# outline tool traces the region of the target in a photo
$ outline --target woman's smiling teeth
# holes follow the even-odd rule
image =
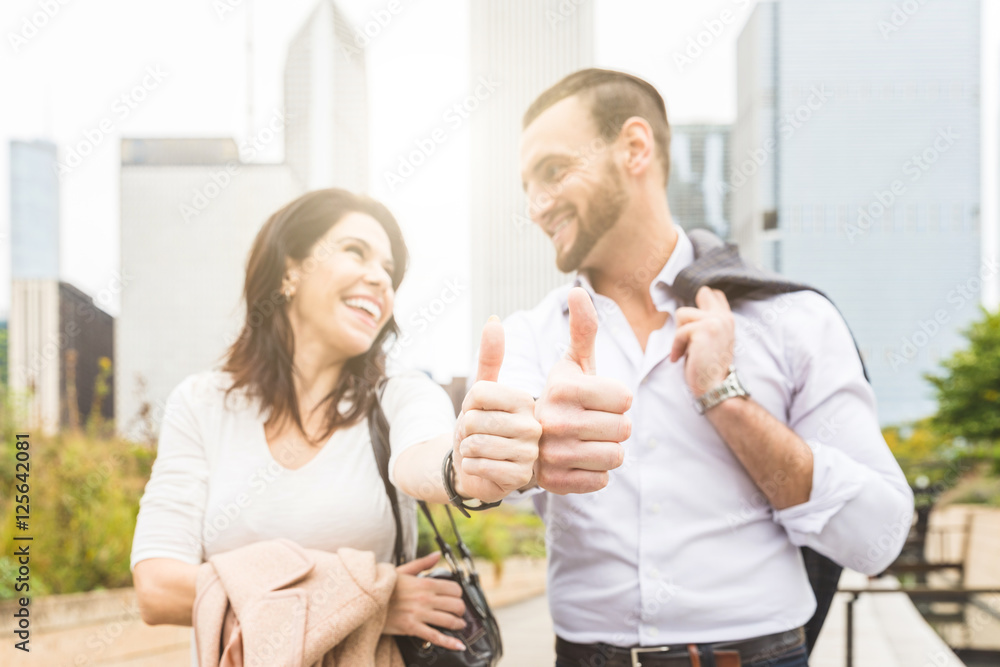
[[[368,299],[362,298],[349,298],[344,300],[348,306],[362,310],[366,312],[374,318],[376,322],[380,321],[382,313],[381,308],[374,302]]]

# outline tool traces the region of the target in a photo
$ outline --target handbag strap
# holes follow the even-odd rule
[[[421,500],[418,503],[435,535],[435,539],[444,557],[452,571],[456,573],[463,573],[451,546],[445,541],[437,527],[435,522],[425,501]],[[468,570],[467,574],[475,574],[476,572],[471,552],[461,537],[449,505],[444,505],[445,509],[452,527],[458,549]]]
[[[394,561],[397,566],[406,562],[403,545],[403,535],[397,491],[389,479],[388,465],[390,457],[389,434],[389,425],[381,406],[381,401],[385,388],[385,383],[381,382],[377,389],[375,397],[368,416],[369,434],[378,469],[392,509],[395,525]]]
[[[476,572],[472,555],[470,550],[462,539],[452,512],[449,505],[445,505],[447,514],[452,526],[458,548],[467,566],[471,572]]]
[[[378,388],[376,398],[371,407],[368,418],[370,438],[379,472],[392,509],[396,531],[394,550],[394,561],[397,566],[406,562],[403,544],[403,535],[397,491],[389,479],[388,466],[390,456],[389,425],[381,406],[381,399],[385,389],[384,381]],[[418,504],[435,534],[435,539],[450,568],[457,573],[461,571],[454,553],[439,531],[425,501],[419,499]],[[471,552],[461,537],[450,507],[446,505],[446,511],[452,526],[459,552],[470,571],[474,573],[475,569]]]

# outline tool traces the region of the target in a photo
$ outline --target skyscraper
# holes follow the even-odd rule
[[[102,358],[112,358],[113,318],[94,303],[90,296],[60,280],[60,216],[56,145],[47,141],[12,141],[10,146],[12,285],[8,337],[8,382],[15,395],[23,400],[25,428],[39,428],[48,433],[54,432],[62,425],[80,426],[90,411]],[[113,415],[110,399],[97,407],[102,417],[109,418]]]
[[[288,53],[284,76],[285,106],[285,160],[304,190],[339,186],[359,193],[368,191],[369,140],[368,127],[368,98],[364,54],[355,44],[354,32],[345,17],[331,0],[322,0],[292,41]]]
[[[8,355],[10,388],[25,398],[28,424],[52,433],[59,425],[59,382],[61,355],[59,315],[59,186],[56,171],[57,147],[49,141],[10,141],[11,285],[11,309],[9,317]]]
[[[484,79],[493,83],[494,91],[469,113],[472,159],[471,187],[472,191],[471,230],[472,252],[471,289],[476,346],[481,326],[492,313],[503,317],[516,310],[533,306],[552,288],[567,281],[567,277],[556,269],[554,251],[549,240],[531,221],[521,183],[517,150],[523,114],[534,98],[565,75],[593,64],[594,24],[593,3],[571,3],[554,0],[484,0],[471,4],[471,78],[473,89]]]
[[[28,142],[15,140],[10,142],[10,196],[12,265],[11,276],[13,280],[46,279],[58,279],[60,246],[59,233],[59,183],[55,167],[57,163],[57,149],[54,143],[39,140]]]
[[[725,187],[733,198],[734,235],[747,257],[790,277],[820,287],[836,302],[853,330],[869,369],[884,425],[925,417],[935,410],[931,388],[921,377],[962,343],[958,331],[977,315],[982,275],[979,222],[980,180],[979,112],[980,38],[978,0],[958,0],[946,4],[857,0],[823,4],[779,0],[757,4],[738,41],[738,118],[733,132],[731,167]]]

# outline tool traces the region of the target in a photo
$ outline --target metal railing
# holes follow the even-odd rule
[[[910,599],[931,602],[950,602],[969,603],[973,595],[1000,594],[1000,588],[934,588],[922,586],[910,588],[841,588],[836,592],[851,594],[846,606],[846,667],[854,667],[853,606],[860,595],[866,593],[879,594],[892,593],[909,595]]]

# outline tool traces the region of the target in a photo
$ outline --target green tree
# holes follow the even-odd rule
[[[934,426],[951,435],[964,437],[972,441],[1000,442],[1000,311],[991,314],[982,308],[983,318],[975,322],[962,333],[970,341],[967,347],[958,351],[942,362],[944,374],[924,376],[935,386],[939,406],[937,415],[933,419]]]

